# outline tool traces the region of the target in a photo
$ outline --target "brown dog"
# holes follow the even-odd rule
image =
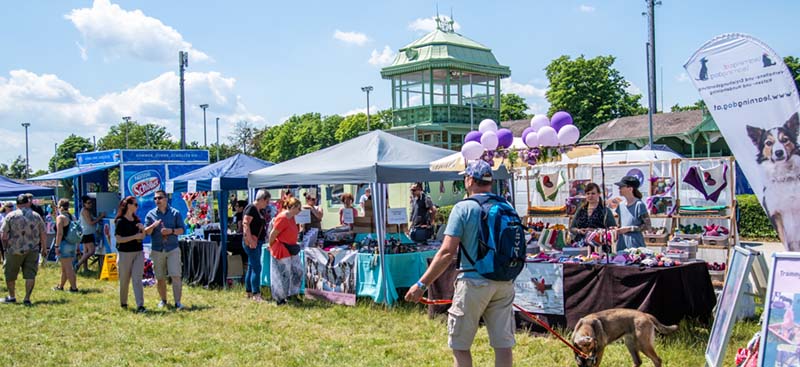
[[[588,315],[579,320],[575,327],[573,334],[573,345],[590,357],[584,358],[576,353],[576,357],[579,367],[596,367],[600,365],[605,347],[611,343],[624,336],[624,341],[633,359],[634,366],[640,366],[642,362],[639,355],[640,351],[653,361],[655,367],[661,367],[661,360],[656,353],[654,348],[655,338],[655,333],[668,334],[678,329],[677,325],[667,326],[660,323],[654,316],[637,310],[627,309],[611,309]]]

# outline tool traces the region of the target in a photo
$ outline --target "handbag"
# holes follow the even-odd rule
[[[432,237],[433,231],[431,227],[412,227],[409,233],[409,236],[411,240],[418,243],[425,242]]]
[[[300,245],[294,244],[284,244],[286,243],[282,244],[285,246],[291,256],[294,256],[299,254],[301,250],[301,249]]]

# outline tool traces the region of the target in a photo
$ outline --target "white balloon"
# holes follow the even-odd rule
[[[536,132],[531,132],[526,136],[525,141],[526,146],[527,146],[531,148],[537,147],[539,146],[539,142],[538,133]]]
[[[570,145],[574,144],[578,141],[580,134],[579,129],[574,125],[564,125],[558,132],[558,142],[562,145]]]
[[[482,134],[481,139],[481,145],[487,150],[495,150],[497,147],[499,142],[496,133],[492,131],[487,131]]]
[[[483,154],[484,148],[479,142],[471,141],[464,144],[461,149],[462,154],[466,160],[474,160],[480,158]]]
[[[479,131],[482,133],[486,133],[484,132],[491,131],[496,132],[498,129],[497,125],[495,121],[491,119],[485,119],[480,122],[479,127]]]
[[[558,140],[558,136],[556,132],[551,126],[546,126],[539,129],[538,133],[539,145],[547,147],[553,147],[558,146],[559,141]]]
[[[535,130],[533,131],[538,131],[543,127],[550,126],[550,122],[546,115],[541,114],[539,115],[535,115],[531,120],[530,126]]]

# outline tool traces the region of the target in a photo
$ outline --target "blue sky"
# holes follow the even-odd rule
[[[503,92],[516,92],[527,99],[532,113],[545,112],[547,82],[543,68],[559,55],[579,56],[616,55],[616,66],[637,92],[647,90],[645,55],[646,27],[645,0],[571,1],[406,1],[402,2],[308,1],[278,2],[248,1],[15,1],[6,4],[0,18],[0,136],[6,138],[0,148],[0,162],[9,164],[18,155],[24,155],[24,130],[19,123],[30,122],[31,169],[45,168],[56,144],[70,134],[101,137],[124,116],[164,125],[175,136],[179,135],[177,52],[182,49],[191,51],[187,79],[187,139],[202,142],[202,110],[196,106],[208,102],[209,142],[215,116],[221,118],[221,139],[225,141],[235,121],[245,119],[259,127],[280,123],[291,115],[303,113],[344,114],[365,110],[366,100],[359,87],[372,84],[371,108],[383,109],[391,106],[389,82],[380,78],[380,67],[390,62],[398,49],[425,34],[432,26],[437,2],[440,13],[449,15],[452,7],[458,32],[493,49],[498,60],[512,69],[512,78],[504,80]],[[693,103],[699,96],[683,73],[682,64],[701,44],[719,34],[733,32],[749,33],[773,47],[781,56],[800,55],[795,25],[800,1],[665,0],[656,10],[656,33],[658,81],[663,80],[664,106]]]

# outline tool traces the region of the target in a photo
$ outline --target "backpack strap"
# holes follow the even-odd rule
[[[496,195],[490,193],[488,194],[474,195],[462,200],[463,201],[472,201],[477,203],[481,209],[481,216],[485,215],[484,214],[484,205],[490,200],[496,200]],[[474,268],[475,262],[463,248],[463,244],[459,244],[459,255],[457,261],[457,268],[460,268],[461,264],[461,257],[463,253],[467,260]],[[482,237],[483,229],[483,224],[479,223],[478,229],[478,233],[479,241]],[[472,272],[477,270],[473,269],[459,270],[459,272]],[[481,218],[482,220],[485,218]]]

